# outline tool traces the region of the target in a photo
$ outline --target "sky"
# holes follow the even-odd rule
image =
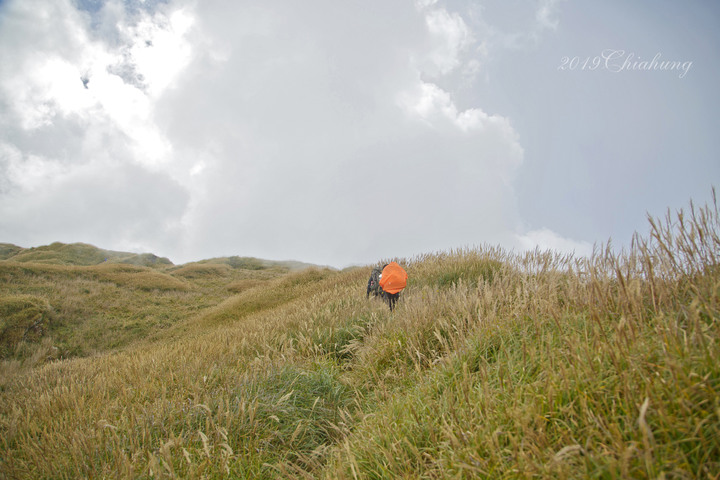
[[[648,233],[648,217],[710,201],[713,187],[720,185],[720,90],[720,3],[707,1],[651,0],[393,0],[335,1],[97,0],[0,0],[0,241],[30,248],[58,241],[90,243],[101,248],[161,255],[178,264],[230,254],[344,267],[486,244],[518,252],[538,247],[589,256],[594,246],[611,241],[617,249],[629,245],[634,232]]]

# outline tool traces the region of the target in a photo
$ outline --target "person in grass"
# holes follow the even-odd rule
[[[406,287],[408,276],[404,269],[394,261],[381,267],[375,267],[372,271],[367,286],[366,299],[372,292],[375,297],[379,296],[388,303],[390,310],[393,311],[396,303],[398,301],[401,291]]]

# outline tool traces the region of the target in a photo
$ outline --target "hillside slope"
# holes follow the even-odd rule
[[[91,355],[123,347],[138,341],[153,341],[207,309],[213,308],[227,299],[290,273],[311,266],[297,262],[276,262],[246,257],[214,259],[177,266],[152,254],[134,254],[104,250],[91,245],[55,243],[49,246],[26,249],[2,243],[0,251],[8,252],[6,260],[0,260],[0,359],[15,359],[26,366],[40,362],[47,358],[66,358]]]
[[[364,298],[369,267],[338,272],[311,270],[287,275],[247,289],[196,316],[169,335],[95,357],[54,362],[4,378],[0,394],[0,474],[10,478],[105,477],[138,478],[659,478],[713,478],[720,468],[720,216],[716,204],[663,221],[651,220],[651,237],[636,238],[631,251],[618,254],[600,247],[590,259],[578,259],[549,252],[510,253],[498,248],[454,251],[401,260],[411,278],[393,314],[380,301]]]
[[[5,243],[0,243],[0,260],[4,260],[13,256],[23,250],[23,248],[13,244]]]
[[[0,260],[7,260],[22,263],[35,263],[65,265],[80,265],[84,266],[97,265],[103,263],[123,263],[141,266],[169,266],[173,264],[166,258],[149,253],[139,254],[100,249],[92,245],[81,243],[65,244],[60,242],[56,242],[46,246],[24,248],[9,244],[0,244]]]

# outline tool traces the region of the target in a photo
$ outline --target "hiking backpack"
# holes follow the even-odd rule
[[[382,289],[389,294],[397,294],[405,288],[407,284],[408,276],[405,270],[395,262],[391,262],[384,267],[379,279],[379,284]]]

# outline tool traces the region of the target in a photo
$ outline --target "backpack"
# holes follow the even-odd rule
[[[408,276],[405,270],[395,262],[391,262],[383,268],[382,272],[379,279],[379,286],[386,292],[390,294],[397,294],[405,288],[407,284]]]
[[[372,271],[370,277],[368,281],[367,290],[367,296],[368,298],[371,292],[375,296],[380,295],[380,277],[383,269],[379,267],[375,267]]]

